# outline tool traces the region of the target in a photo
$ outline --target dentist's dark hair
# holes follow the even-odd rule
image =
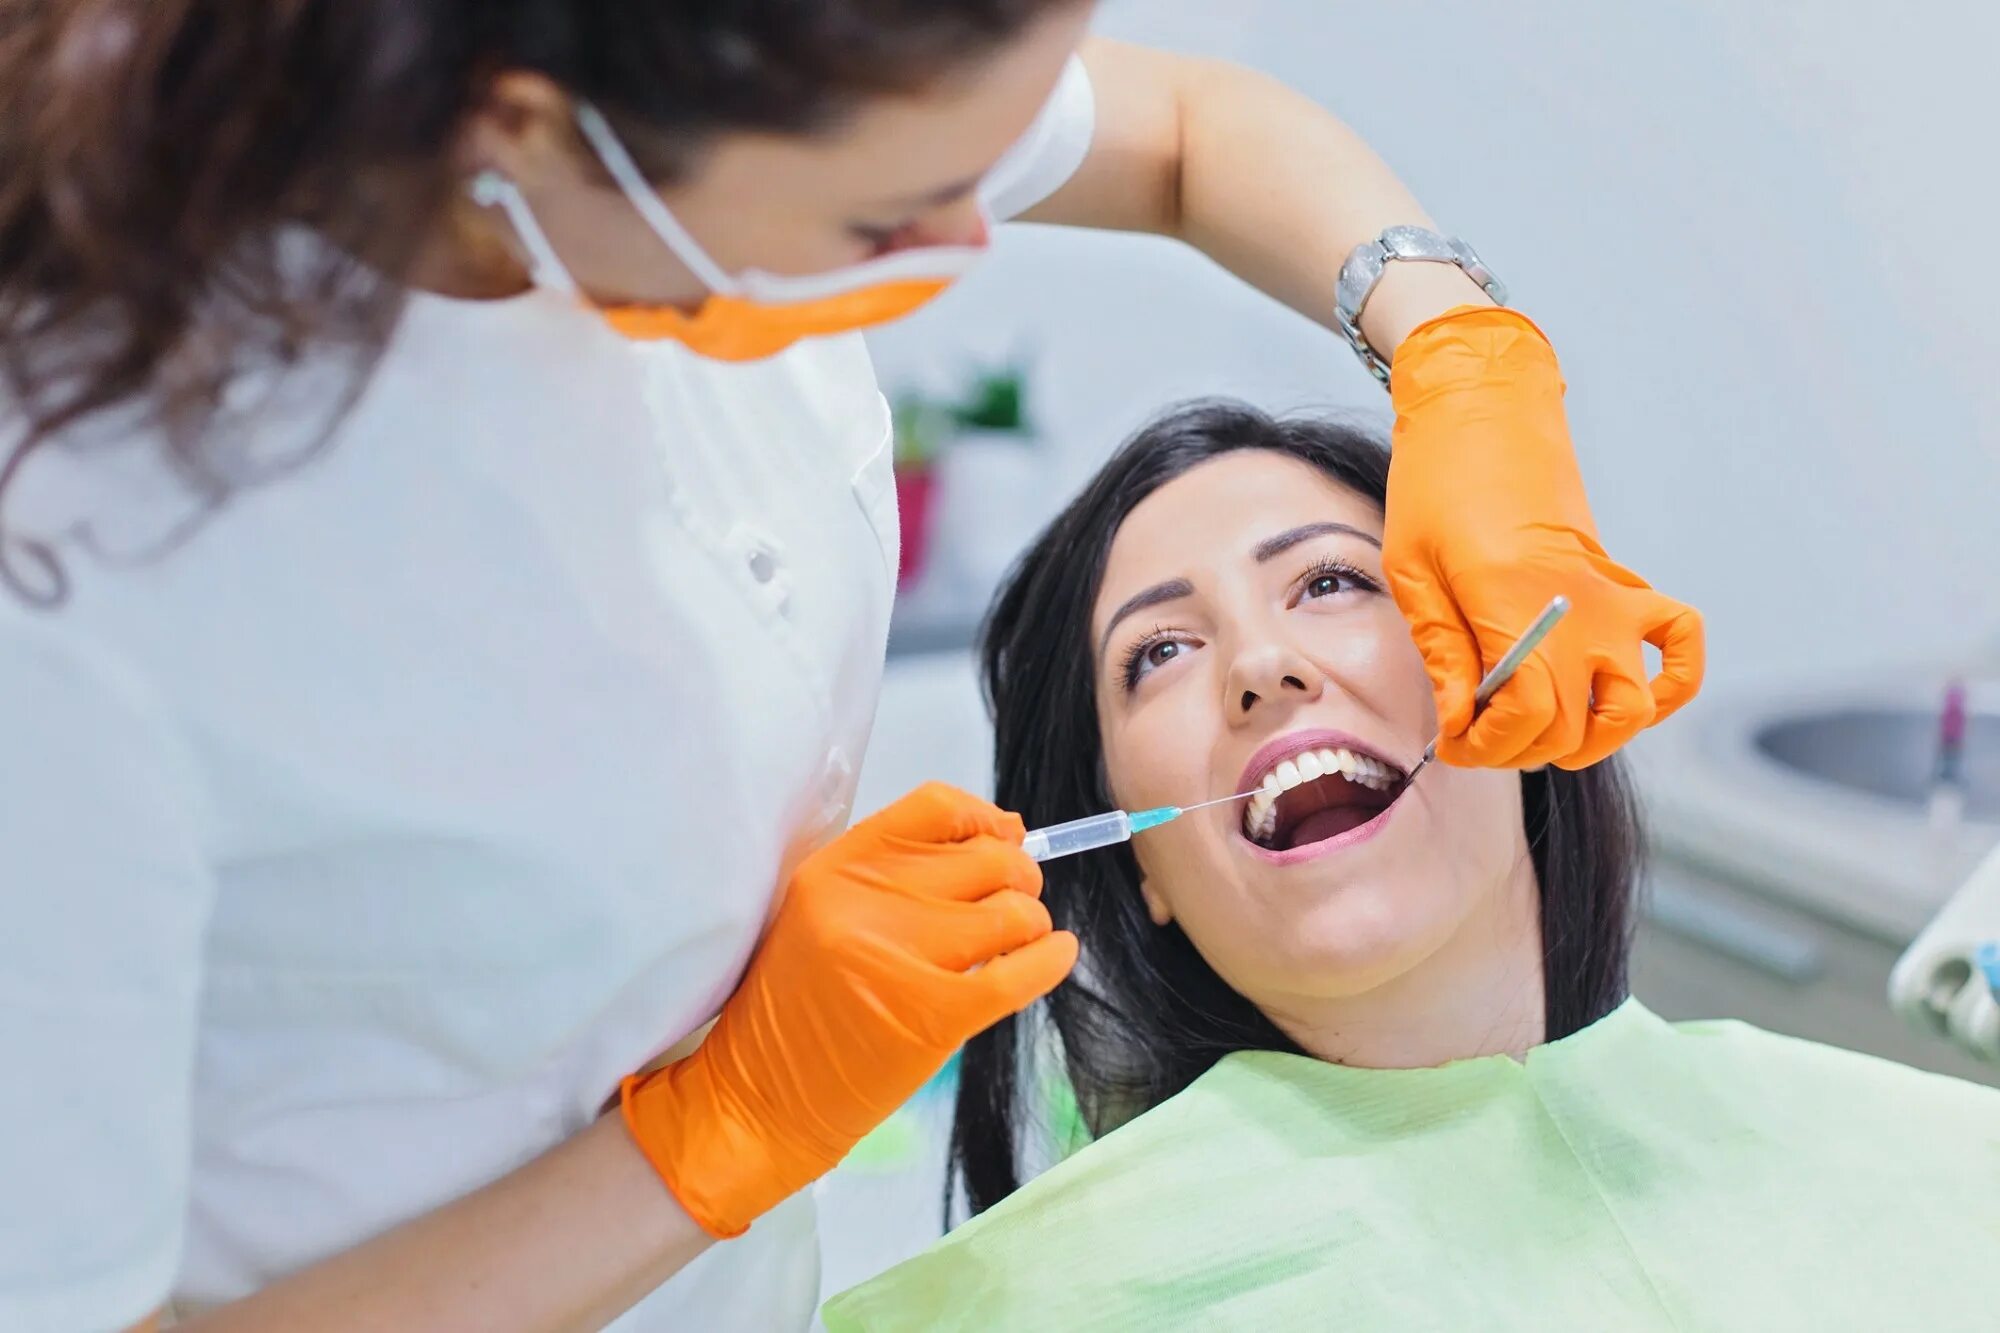
[[[1209,966],[1177,924],[1155,926],[1142,902],[1138,864],[1128,845],[1048,863],[1044,897],[1056,927],[1075,932],[1083,949],[1076,971],[1038,1008],[976,1036],[962,1054],[945,1203],[948,1224],[958,1189],[975,1215],[1020,1186],[1027,1129],[1050,1094],[1024,1077],[1036,1065],[1028,1048],[1039,1017],[1052,1025],[1081,1118],[1091,1135],[1102,1135],[1185,1089],[1220,1059],[1239,1050],[1298,1052],[1298,1046]],[[1380,507],[1386,499],[1389,455],[1384,443],[1364,429],[1321,418],[1276,419],[1249,406],[1213,401],[1174,410],[1136,434],[1028,550],[997,597],[983,630],[983,685],[996,728],[996,800],[1034,827],[1113,807],[1100,743],[1090,619],[1109,551],[1123,521],[1148,495],[1205,462],[1237,451],[1262,450],[1297,459]],[[1578,773],[1553,768],[1521,775],[1526,839],[1540,888],[1546,1032],[1550,1040],[1574,1033],[1624,1000],[1642,836],[1636,803],[1621,762],[1614,758]]]
[[[116,409],[115,429],[162,425],[171,469],[212,508],[253,478],[233,474],[207,432],[232,378],[284,369],[329,343],[351,354],[350,400],[386,341],[401,307],[399,282],[461,183],[460,132],[503,72],[532,71],[603,108],[651,178],[664,182],[691,169],[714,137],[734,131],[806,136],[829,129],[869,97],[916,92],[1075,0],[0,0],[0,584],[34,605],[61,603],[68,583],[50,544],[6,528],[5,500],[25,460],[80,420]],[[299,246],[299,231],[318,232],[331,246]]]

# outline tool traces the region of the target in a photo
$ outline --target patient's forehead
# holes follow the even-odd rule
[[[1301,525],[1319,522],[1340,522],[1380,538],[1383,520],[1378,505],[1300,459],[1268,450],[1239,450],[1207,461],[1160,487],[1132,510],[1115,535],[1094,610],[1093,623],[1100,630],[1112,609],[1136,592],[1167,579],[1186,578],[1199,584],[1205,571],[1251,562],[1258,542]]]

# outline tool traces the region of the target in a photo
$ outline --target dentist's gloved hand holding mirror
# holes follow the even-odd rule
[[[1698,612],[1653,590],[1643,579],[1608,556],[1598,539],[1563,412],[1563,383],[1552,347],[1529,319],[1505,309],[1467,307],[1420,326],[1397,350],[1390,385],[1396,412],[1384,555],[1386,573],[1436,686],[1443,761],[1471,767],[1589,767],[1686,703],[1698,691],[1704,668],[1703,626]],[[1553,596],[1568,597],[1573,610],[1476,719],[1472,696],[1479,680]],[[1650,642],[1662,652],[1662,670],[1649,682],[1642,650]]]

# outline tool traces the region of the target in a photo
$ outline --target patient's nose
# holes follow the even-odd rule
[[[1234,659],[1226,684],[1225,708],[1232,721],[1244,721],[1290,703],[1310,703],[1320,698],[1325,686],[1325,677],[1309,658],[1285,644],[1273,642],[1247,649]]]

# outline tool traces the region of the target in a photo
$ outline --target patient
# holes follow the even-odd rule
[[[1383,582],[1379,552],[1388,455],[1365,433],[1319,420],[1276,421],[1240,405],[1176,411],[1134,438],[1028,554],[991,614],[984,665],[997,728],[998,800],[1036,826],[1106,809],[1183,805],[1258,787],[1260,795],[1046,868],[1050,914],[1083,943],[1077,974],[1046,1002],[1045,1029],[1011,1021],[979,1037],[965,1052],[951,1160],[974,1218],[931,1251],[827,1307],[829,1329],[1670,1329],[1924,1327],[2000,1303],[2000,1093],[1727,1023],[1669,1026],[1626,996],[1626,967],[1641,838],[1625,776],[1615,759],[1582,772],[1467,771],[1434,764],[1405,784],[1436,724],[1425,667]],[[1094,1142],[1022,1188],[1051,1051]]]

